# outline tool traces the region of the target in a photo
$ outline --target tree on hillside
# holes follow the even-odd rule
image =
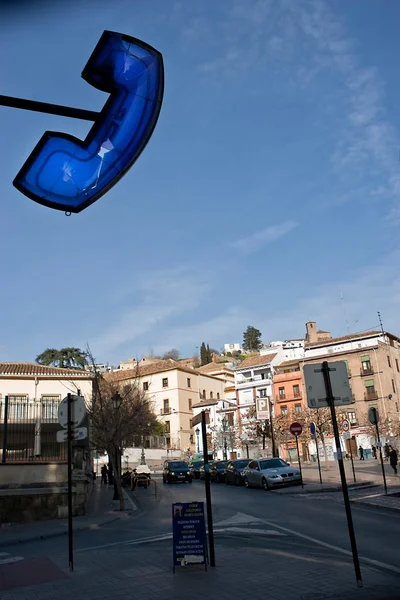
[[[36,362],[42,365],[62,368],[75,369],[84,369],[88,362],[87,357],[87,353],[78,348],[65,347],[59,350],[53,348],[47,349],[36,357]]]
[[[200,358],[201,366],[203,366],[212,362],[213,358],[212,353],[209,347],[209,344],[207,344],[207,347],[203,341],[200,348]]]
[[[249,351],[258,351],[262,347],[261,334],[259,330],[252,326],[248,326],[246,330],[243,334],[243,349]]]
[[[171,359],[175,361],[178,361],[180,357],[180,353],[178,349],[174,348],[173,348],[164,353],[164,354],[162,357],[163,360]]]
[[[88,410],[91,427],[91,440],[94,447],[99,451],[106,451],[111,462],[120,503],[120,510],[124,510],[125,507],[121,484],[120,457],[124,448],[132,446],[134,437],[139,435],[149,435],[160,430],[159,424],[153,411],[151,403],[139,384],[138,379],[128,384],[110,379],[105,379],[96,371],[93,386],[93,401]]]

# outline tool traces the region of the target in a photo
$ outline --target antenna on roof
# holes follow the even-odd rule
[[[379,311],[377,311],[378,316],[381,330],[383,337],[385,334],[382,322],[381,315]]]
[[[341,290],[340,294],[342,302],[342,304],[344,312],[346,325],[347,330],[347,334],[350,334],[349,322],[348,321],[346,309],[344,301],[344,298]]]

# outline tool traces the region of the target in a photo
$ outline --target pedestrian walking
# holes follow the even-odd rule
[[[389,456],[389,446],[387,442],[386,442],[384,446],[384,452],[385,460],[388,460]]]
[[[371,449],[372,451],[372,455],[374,459],[377,459],[377,449],[375,445],[372,445]]]
[[[101,469],[101,483],[103,484],[107,484],[107,477],[108,475],[107,470],[107,466],[105,465],[103,465]]]
[[[397,452],[390,444],[389,446],[389,458],[390,464],[394,471],[394,474],[397,475],[397,467],[398,459]]]
[[[362,446],[360,444],[359,450],[360,460],[365,460],[364,457],[364,450]]]

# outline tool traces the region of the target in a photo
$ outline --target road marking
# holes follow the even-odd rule
[[[23,558],[25,557],[17,556],[12,556],[8,553],[4,552],[0,553],[0,565],[18,562],[25,559]]]
[[[319,545],[352,557],[352,552],[349,551],[342,548],[317,539],[307,535],[303,534],[269,521],[263,520],[264,523],[271,526],[279,529],[285,532],[296,536]],[[382,562],[359,555],[359,559],[362,561],[377,567],[388,570],[395,573],[400,574],[400,568],[392,566]]]

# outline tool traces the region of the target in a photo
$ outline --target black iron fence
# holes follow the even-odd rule
[[[57,442],[57,434],[62,428],[58,423],[58,413],[59,399],[49,399],[36,401],[25,398],[18,399],[6,397],[0,400],[0,463],[36,462],[37,463],[58,461],[62,462],[67,460],[67,442]]]

